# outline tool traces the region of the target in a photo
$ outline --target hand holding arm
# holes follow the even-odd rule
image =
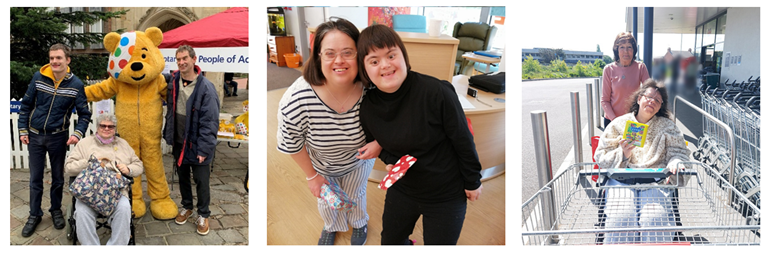
[[[357,159],[361,159],[363,160],[375,158],[379,156],[382,150],[382,148],[376,140],[375,140],[358,149],[358,153],[356,157]]]

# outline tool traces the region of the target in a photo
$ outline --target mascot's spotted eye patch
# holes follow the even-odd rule
[[[113,78],[117,79],[123,69],[128,63],[132,56],[136,42],[136,32],[126,32],[121,35],[121,39],[119,44],[116,49],[109,57],[109,61],[107,69],[109,73]]]

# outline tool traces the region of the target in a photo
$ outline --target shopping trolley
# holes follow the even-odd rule
[[[722,122],[728,125],[733,135],[733,140],[736,146],[734,151],[728,143],[730,135],[727,131],[722,129],[716,121],[703,116],[703,135],[699,140],[699,148],[693,154],[693,158],[708,165],[724,177],[728,178],[730,164],[726,163],[731,152],[735,151],[736,159],[733,175],[733,182],[735,187],[753,202],[756,206],[760,207],[760,127],[761,123],[760,114],[759,77],[754,80],[750,77],[747,82],[735,83],[730,83],[726,80],[725,87],[721,88],[716,86],[702,85],[699,91],[702,98],[702,110]]]
[[[714,170],[701,162],[686,162],[679,164],[686,168],[672,177],[666,169],[650,170],[628,169],[594,169],[595,163],[574,164],[558,174],[522,205],[522,236],[524,245],[591,245],[602,244],[606,238],[616,237],[616,243],[625,244],[732,245],[760,245],[760,210]],[[619,190],[643,191],[654,190],[670,193],[667,197],[651,198],[637,197],[632,200],[634,204],[657,202],[667,211],[649,221],[667,222],[640,227],[638,223],[645,212],[641,210],[626,219],[628,225],[620,227],[608,225],[608,214],[613,208],[608,193]],[[607,186],[607,179],[648,178],[657,177],[662,180],[671,180],[670,184],[643,184],[627,186]],[[597,176],[599,180],[593,181],[591,176]],[[631,237],[621,238],[620,233]]]

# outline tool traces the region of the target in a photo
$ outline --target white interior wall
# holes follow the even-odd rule
[[[354,24],[358,28],[364,28],[368,26],[368,7],[327,7],[328,11],[328,16],[326,16],[327,20],[330,17],[336,17],[343,18],[349,21]]]

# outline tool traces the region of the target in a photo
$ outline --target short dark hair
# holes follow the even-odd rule
[[[658,81],[648,78],[637,91],[633,93],[629,100],[632,104],[628,112],[634,113],[634,115],[637,115],[640,107],[638,103],[638,99],[650,88],[657,90],[661,97],[662,101],[659,111],[654,115],[671,119],[670,111],[669,113],[668,108],[668,96],[666,88],[663,82]]]
[[[49,48],[49,52],[57,50],[61,50],[64,52],[65,58],[70,58],[71,51],[69,47],[61,43],[56,43]]]
[[[638,52],[637,43],[635,38],[631,33],[627,32],[620,32],[616,37],[613,46],[614,59],[617,63],[619,61],[618,46],[624,43],[629,43],[632,45],[633,51],[633,57],[636,57]]]
[[[303,70],[303,77],[310,85],[325,85],[326,79],[321,70],[321,62],[320,58],[321,48],[321,42],[329,32],[336,30],[341,32],[347,35],[356,43],[359,38],[359,30],[355,25],[346,19],[339,18],[335,18],[323,23],[318,26],[317,27],[313,41],[313,47],[312,52],[309,57]],[[357,76],[354,81],[359,81]]]
[[[183,45],[179,46],[175,53],[175,55],[181,52],[186,51],[188,52],[188,54],[190,57],[195,59],[196,55],[195,51],[191,46],[187,45]]]
[[[357,44],[359,73],[362,81],[369,85],[370,79],[366,72],[366,68],[364,63],[364,59],[369,52],[379,49],[398,46],[402,52],[408,72],[411,68],[408,56],[407,51],[399,35],[390,27],[381,24],[377,24],[368,27],[361,32],[360,39]]]

